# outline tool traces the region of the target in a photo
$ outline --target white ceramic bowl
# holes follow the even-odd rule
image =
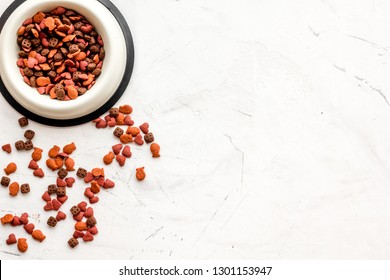
[[[9,17],[4,26],[0,35],[0,71],[1,77],[5,86],[13,98],[22,106],[29,111],[44,118],[59,120],[63,120],[79,118],[93,112],[105,104],[112,96],[120,84],[126,67],[126,42],[121,28],[118,22],[110,11],[101,3],[95,0],[62,0],[58,1],[48,0],[27,0],[18,7]],[[18,57],[19,48],[16,42],[17,37],[16,33],[18,29],[26,19],[31,17],[39,11],[50,11],[58,6],[62,6],[68,9],[72,9],[83,15],[91,24],[95,26],[96,31],[102,36],[106,53],[101,74],[98,78],[95,85],[83,95],[74,100],[68,101],[61,101],[53,99],[46,95],[40,95],[36,89],[25,84],[16,64]]]

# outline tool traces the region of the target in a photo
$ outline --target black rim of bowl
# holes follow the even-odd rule
[[[104,105],[92,112],[81,117],[70,119],[55,119],[43,117],[28,110],[16,101],[9,92],[5,86],[0,75],[0,91],[9,104],[22,115],[32,120],[45,125],[54,126],[65,127],[79,125],[96,119],[105,113],[116,104],[117,101],[121,98],[127,87],[131,78],[134,64],[134,45],[132,35],[129,27],[124,17],[113,3],[108,0],[96,0],[104,5],[114,16],[118,22],[122,30],[125,39],[127,56],[126,57],[126,65],[123,77],[119,86],[110,98]],[[0,33],[2,30],[4,25],[12,13],[23,3],[28,0],[15,0],[4,12],[0,19]]]

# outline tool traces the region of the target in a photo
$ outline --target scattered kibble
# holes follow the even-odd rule
[[[75,248],[79,243],[77,239],[73,237],[70,239],[69,239],[68,243],[71,248]]]
[[[17,170],[17,166],[14,162],[10,162],[12,163],[9,163],[5,169],[4,168],[4,172],[7,174],[5,175],[9,175],[13,173]]]
[[[145,171],[143,170],[146,168],[142,167],[141,168],[137,168],[136,171],[136,177],[138,181],[143,181],[145,179],[146,175]]]
[[[156,158],[160,157],[160,147],[157,143],[153,143],[150,147],[151,152],[153,157]]]
[[[18,183],[16,182],[14,182],[10,184],[9,187],[9,195],[12,196],[17,196],[17,195],[19,192],[20,187]]]
[[[77,148],[73,141],[62,148],[57,145],[52,146],[47,153],[46,166],[56,174],[56,180],[46,188],[41,197],[44,202],[43,209],[47,211],[55,211],[54,215],[50,216],[46,222],[48,227],[55,228],[58,222],[66,219],[67,215],[59,210],[68,199],[67,190],[77,183],[75,177],[89,185],[84,190],[84,194],[90,206],[99,202],[102,189],[111,189],[115,187],[115,183],[106,177],[105,170],[99,166],[88,170],[78,166],[74,178],[70,174],[75,171],[76,162],[71,156]],[[134,111],[130,105],[124,105],[117,108],[112,108],[107,115],[93,121],[97,128],[103,128],[112,127],[113,134],[117,137],[117,143],[112,146],[112,150],[102,157],[104,164],[109,165],[116,159],[120,167],[124,166],[127,160],[133,156],[131,144],[141,146],[145,143],[150,144],[150,150],[153,157],[160,157],[160,146],[154,142],[154,135],[149,130],[149,124],[145,122],[139,126],[135,126],[130,114]],[[83,201],[69,209],[75,222],[73,237],[68,240],[69,247],[75,248],[79,243],[79,239],[83,239],[84,243],[94,241],[94,236],[98,234],[97,221],[95,217],[93,208],[89,206],[87,202]],[[25,150],[32,150],[31,157],[28,167],[36,177],[43,178],[45,175],[38,163],[42,158],[44,150],[34,146],[31,140],[35,138],[36,133],[29,129],[24,132],[25,141],[20,140],[15,143],[15,148],[20,151]],[[23,213],[20,217],[9,213],[1,218],[2,225],[21,226],[35,239],[41,242],[47,237],[39,230],[35,229],[35,225],[29,222],[27,213]],[[8,187],[10,196],[16,196],[19,191],[23,194],[28,194],[31,190],[29,183],[25,183],[20,186],[17,182],[12,182],[7,176],[17,171],[16,163],[11,162],[4,170],[6,176],[1,177],[1,186]],[[18,243],[19,250],[24,252],[28,249],[27,239],[23,238],[16,239],[12,233],[7,240],[7,244],[13,244]],[[146,178],[145,167],[136,168],[136,179],[141,182]],[[2,146],[3,150],[8,153],[13,152],[10,143]],[[21,127],[28,125],[28,118],[22,118],[18,120]],[[42,85],[49,81],[36,78],[36,82]],[[51,55],[55,56],[54,51]],[[47,87],[52,86],[48,83]]]
[[[6,239],[6,244],[9,245],[16,244],[17,242],[17,240],[15,234],[13,234],[13,233],[9,235],[7,241]]]
[[[28,247],[27,239],[25,238],[19,238],[17,242],[17,247],[19,251],[23,253],[27,251]]]
[[[5,176],[3,176],[1,180],[1,185],[5,187],[8,187],[10,183],[10,178]]]
[[[21,192],[22,194],[26,194],[30,192],[30,185],[26,183],[27,184],[22,184],[20,187]]]
[[[46,237],[42,232],[41,230],[33,230],[31,234],[34,239],[40,242],[42,242]]]
[[[6,144],[2,146],[2,150],[10,154],[12,152],[12,148],[10,144]]]

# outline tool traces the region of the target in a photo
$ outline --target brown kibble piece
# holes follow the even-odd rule
[[[66,169],[62,168],[61,167],[57,173],[58,177],[62,179],[63,179],[68,175],[68,171]]]
[[[10,183],[10,178],[5,176],[3,176],[1,180],[1,185],[5,187],[8,187]]]
[[[19,238],[17,244],[18,250],[23,253],[27,251],[28,247],[28,244],[26,238]]]
[[[56,194],[57,192],[57,186],[54,184],[52,184],[48,186],[48,193],[51,194]]]
[[[27,140],[24,144],[24,148],[26,151],[30,150],[34,148],[34,146],[31,140]]]
[[[91,217],[87,219],[86,223],[88,228],[90,228],[94,227],[97,223],[96,219],[93,217]]]
[[[119,114],[119,109],[117,108],[111,108],[109,111],[109,115],[114,118],[116,118]]]
[[[147,133],[144,137],[145,142],[149,144],[153,142],[154,142],[155,138],[154,140],[154,136],[153,133],[149,132],[150,133]]]
[[[57,187],[57,192],[56,192],[58,197],[61,197],[66,195],[66,187]]]
[[[29,140],[32,140],[34,138],[35,134],[35,132],[31,130],[27,130],[24,134],[24,137]]]
[[[19,141],[16,142],[15,145],[16,150],[21,151],[19,150],[23,150],[25,149],[25,145],[24,141],[19,140]]]
[[[47,222],[47,224],[51,227],[55,227],[57,224],[57,219],[52,216],[50,216]]]
[[[30,192],[30,188],[29,184],[22,184],[21,187],[21,193],[25,194]]]
[[[83,168],[79,167],[81,168],[78,168],[76,175],[80,178],[85,178],[86,174],[87,174],[87,170]]]
[[[121,136],[121,134],[122,136],[124,132],[123,129],[122,129],[119,127],[118,127],[114,130],[113,134],[117,137],[120,138]]]
[[[77,239],[73,237],[70,239],[69,239],[68,243],[71,248],[75,248],[79,243]]]
[[[80,207],[75,205],[76,206],[74,206],[70,209],[70,213],[71,212],[73,216],[78,215],[81,211]]]
[[[23,127],[27,126],[28,124],[29,123],[27,118],[25,117],[23,117],[18,120],[20,126]]]

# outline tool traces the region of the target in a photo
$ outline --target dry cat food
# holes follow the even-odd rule
[[[103,61],[105,56],[104,44],[102,38],[96,31],[93,25],[82,15],[73,10],[69,10],[63,7],[58,7],[49,12],[38,12],[31,18],[25,20],[17,32],[17,42],[20,49],[17,64],[25,82],[29,85],[37,89],[38,93],[49,95],[52,99],[65,100],[72,100],[86,93],[95,83],[102,70]],[[25,126],[24,122],[21,126]]]
[[[38,138],[33,130],[29,129],[24,131],[25,140],[20,140],[15,143],[15,148],[19,152],[31,151],[31,158],[28,163],[28,168],[33,170],[33,175],[42,178],[46,175],[39,166],[43,156],[47,154],[47,159],[43,161],[52,172],[51,174],[55,179],[42,188],[43,210],[52,213],[45,222],[47,227],[53,229],[57,227],[59,222],[66,219],[67,215],[60,210],[68,199],[68,189],[79,183],[87,184],[84,189],[84,195],[90,202],[83,201],[69,208],[71,216],[75,222],[73,236],[68,240],[68,244],[72,249],[79,245],[80,240],[87,242],[92,242],[98,233],[97,222],[93,209],[90,205],[95,205],[104,191],[115,187],[114,181],[108,179],[104,168],[98,167],[87,169],[75,161],[72,157],[77,148],[75,143],[70,143],[62,147],[54,145],[45,150],[34,146],[30,140]],[[129,105],[124,105],[117,108],[112,108],[105,117],[99,118],[93,122],[97,128],[111,128],[114,142],[110,150],[103,158],[104,164],[109,165],[116,160],[120,166],[125,166],[127,160],[132,161],[133,152],[142,149],[134,145],[143,146],[150,144],[149,148],[154,158],[160,157],[160,146],[155,142],[155,138],[147,122],[136,126],[130,115],[134,109]],[[34,224],[29,222],[27,213],[23,213],[20,217],[12,214],[6,214],[1,219],[2,225],[22,226],[27,234],[33,239],[40,242],[44,241],[46,237],[41,230],[35,228]],[[19,186],[18,182],[13,181],[12,176],[18,169],[16,163],[11,162],[4,169],[4,175],[1,179],[1,185],[8,189],[11,196],[16,196],[20,192],[27,197],[31,189],[29,183],[24,183]],[[16,244],[20,252],[26,252],[28,246],[26,238],[17,238],[12,232],[5,241],[9,245]],[[140,182],[146,179],[145,167],[136,168],[135,177]],[[28,125],[28,118],[21,118],[18,123],[22,128]],[[2,145],[4,152],[12,154],[12,148],[10,144]]]

